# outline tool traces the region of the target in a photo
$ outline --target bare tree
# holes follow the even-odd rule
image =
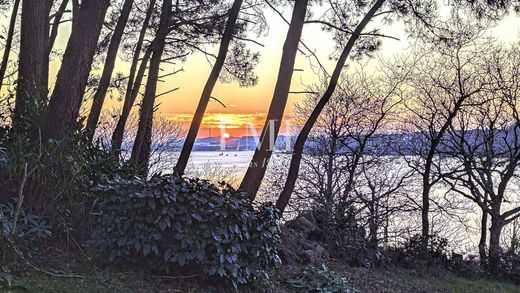
[[[445,144],[448,152],[453,155],[454,159],[449,166],[451,171],[446,179],[450,184],[451,190],[475,202],[482,210],[481,240],[479,244],[481,258],[486,256],[484,252],[485,245],[488,214],[491,221],[489,240],[489,267],[494,274],[499,271],[501,250],[500,243],[501,233],[504,227],[520,217],[520,199],[515,191],[520,181],[518,175],[518,171],[520,164],[520,114],[518,106],[520,99],[520,48],[516,45],[509,49],[495,49],[491,53],[482,57],[482,72],[492,83],[488,89],[480,94],[478,102],[472,108],[467,108],[458,116],[457,123],[450,128]],[[480,55],[484,50],[479,50]]]
[[[295,201],[300,201],[308,205],[316,204],[326,210],[328,214],[342,213],[359,202],[358,194],[363,190],[357,185],[367,183],[363,176],[369,173],[368,168],[376,166],[376,162],[382,162],[379,157],[387,154],[388,149],[382,147],[386,145],[382,132],[391,120],[391,117],[401,102],[395,95],[396,89],[402,84],[403,79],[390,79],[384,76],[374,77],[368,77],[364,72],[345,77],[341,90],[335,93],[319,117],[311,135],[306,144],[302,158],[302,169],[294,193]],[[390,182],[373,190],[374,196],[382,197],[395,192],[408,176],[403,175],[401,183],[391,185]],[[318,96],[311,96],[297,110],[298,116],[303,117],[304,124],[309,113],[315,108]]]
[[[166,115],[161,112],[154,116],[152,135],[151,140],[152,142],[150,154],[149,172],[152,174],[157,173],[164,173],[172,170],[178,158],[177,154],[181,147],[183,137],[185,132],[182,128],[182,123],[172,120]],[[100,122],[94,138],[96,142],[98,142],[104,147],[109,148],[110,146],[112,133],[117,125],[118,119],[117,113],[122,111],[118,108],[113,109],[103,110],[100,116]],[[124,136],[129,137],[135,137],[138,126],[139,116],[137,112],[131,112],[127,122],[128,126],[125,130]],[[131,144],[129,143],[124,145],[121,151],[121,155],[124,159],[128,159],[131,154]]]
[[[408,114],[405,119],[405,131],[412,132],[409,145],[402,151],[403,157],[409,164],[421,177],[421,211],[422,245],[426,249],[430,233],[429,216],[432,187],[443,179],[440,168],[442,160],[438,148],[457,115],[462,108],[471,105],[474,96],[485,89],[486,83],[477,69],[478,65],[473,62],[480,54],[480,49],[476,49],[477,44],[475,35],[471,36],[464,33],[449,46],[437,46],[437,51],[431,47],[424,47],[424,53],[418,53],[424,56],[416,65],[406,84],[407,89],[400,92],[405,104]]]
[[[368,240],[369,244],[372,249],[377,249],[382,239],[384,243],[389,243],[389,221],[395,214],[415,210],[411,204],[404,188],[413,179],[414,173],[407,165],[404,161],[400,160],[396,155],[388,154],[388,148],[377,148],[374,152],[364,158],[360,165],[361,173],[356,189],[354,190],[358,209],[362,211],[362,218],[366,218],[366,225],[368,229]],[[386,140],[382,139],[377,142],[384,144]]]

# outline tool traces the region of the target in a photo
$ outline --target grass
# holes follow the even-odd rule
[[[336,276],[334,280],[343,277],[350,287],[354,288],[354,292],[366,293],[377,292],[393,293],[402,292],[411,292],[488,293],[520,293],[520,286],[507,283],[484,279],[470,279],[459,277],[444,269],[431,269],[428,273],[395,267],[379,268],[356,268],[345,266],[338,262],[326,264],[331,269],[326,275]],[[154,277],[131,273],[125,273],[106,269],[102,270],[88,266],[82,265],[80,270],[77,266],[73,271],[80,272],[82,278],[75,278],[53,277],[42,273],[28,272],[17,277],[12,285],[25,287],[28,292],[54,292],[58,293],[79,292],[93,293],[120,292],[203,292],[198,285],[199,280],[170,277]],[[275,293],[296,292],[289,284],[288,280],[295,275],[305,270],[306,266],[284,266],[280,271],[272,272],[269,284],[255,290],[239,291],[266,292]],[[312,280],[321,276],[318,270],[316,277],[309,276],[305,278]],[[10,291],[4,289],[0,287],[0,291],[5,292]],[[22,292],[13,290],[12,292]]]
[[[520,287],[512,284],[505,283],[489,280],[471,280],[458,277],[451,276],[447,276],[443,278],[436,278],[432,280],[435,288],[441,291],[452,292],[456,293],[471,292],[483,292],[495,292],[512,293],[516,293],[520,292]]]
[[[361,292],[386,292],[390,293],[397,292],[438,292],[461,293],[520,293],[520,286],[508,283],[485,279],[470,279],[459,277],[449,271],[442,269],[435,269],[427,273],[421,273],[416,271],[393,267],[387,268],[372,269],[354,268],[350,268],[342,273],[353,283],[355,288]]]
[[[150,278],[133,274],[116,274],[110,277],[101,274],[88,276],[81,278],[70,278],[56,277],[40,274],[32,274],[17,278],[15,285],[24,287],[28,292],[57,293],[83,292],[88,293],[104,293],[151,292],[200,292],[196,283],[183,282],[176,280],[172,280],[157,278]]]
[[[58,293],[73,292],[99,293],[118,292],[125,292],[123,285],[122,287],[102,281],[83,278],[78,279],[62,278],[58,278],[40,275],[29,275],[31,276],[24,277],[18,280],[17,284],[26,288],[31,292],[54,292]]]

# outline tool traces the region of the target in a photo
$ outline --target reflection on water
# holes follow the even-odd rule
[[[201,167],[208,163],[213,163],[220,164],[224,169],[234,170],[241,179],[248,167],[254,152],[252,151],[244,151],[210,152],[204,152],[192,152],[190,158],[190,162],[196,167]]]

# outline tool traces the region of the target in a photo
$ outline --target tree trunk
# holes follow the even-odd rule
[[[378,242],[377,235],[378,227],[376,222],[375,224],[375,219],[371,219],[370,221],[371,221],[369,228],[369,244],[370,248],[374,249],[374,250],[378,248]]]
[[[430,227],[429,222],[430,196],[431,187],[432,187],[429,181],[429,172],[424,174],[423,175],[423,183],[422,196],[421,219],[421,245],[424,252],[426,252],[428,248],[429,236],[429,231]]]
[[[140,88],[146,71],[147,65],[152,53],[152,46],[150,46],[146,52],[142,59],[141,64],[136,77],[135,78],[135,82],[131,88],[129,98],[125,100],[122,111],[112,137],[112,151],[116,154],[120,154],[125,129],[127,121],[131,112],[132,107],[139,93]]]
[[[29,117],[38,119],[41,107],[44,105],[47,98],[47,90],[49,62],[47,54],[48,47],[49,27],[48,19],[52,4],[52,0],[23,0],[22,7],[20,38],[20,47],[18,71],[18,82],[16,96],[16,100],[13,123],[16,125]]]
[[[3,55],[2,60],[0,67],[0,91],[2,88],[4,79],[8,64],[15,29],[16,24],[16,20],[19,8],[20,0],[15,0],[13,5],[13,9],[11,15],[10,22]]]
[[[486,269],[487,267],[487,256],[486,252],[487,234],[487,228],[488,214],[483,208],[482,210],[481,229],[481,233],[479,242],[478,247],[480,260],[480,264],[482,269]]]
[[[124,100],[123,108],[116,127],[112,136],[112,143],[111,147],[113,152],[118,153],[119,155],[123,139],[125,127],[133,105],[137,96],[147,65],[147,63],[151,55],[152,46],[148,48],[145,55],[142,59],[140,67],[136,78],[136,72],[144,40],[155,5],[156,0],[151,0],[141,29],[134,53],[131,65],[128,84]]]
[[[235,0],[228,14],[228,18],[221,42],[217,58],[204,88],[198,105],[194,115],[186,138],[176,166],[176,172],[180,175],[184,174],[188,161],[207,107],[211,97],[211,94],[215,86],[225,61],[228,51],[229,45],[233,35],[240,10],[243,0]]]
[[[150,124],[149,121],[153,115],[158,78],[162,56],[164,50],[166,38],[168,34],[172,16],[172,0],[164,0],[160,20],[159,26],[153,46],[153,54],[151,60],[145,93],[141,104],[139,124],[131,156],[131,161],[139,168],[143,170],[148,168],[148,161],[143,154],[149,151],[149,145],[146,144],[147,129]]]
[[[109,45],[105,62],[101,78],[96,92],[94,96],[87,122],[86,129],[88,138],[92,140],[96,129],[107,92],[110,85],[110,82],[115,65],[116,58],[126,25],[128,21],[133,5],[134,0],[125,0],[118,20]]]
[[[69,0],[63,0],[58,9],[55,15],[51,30],[49,43],[48,54],[49,58],[52,51],[59,29],[61,22],[61,20],[63,16],[66,11],[67,6],[69,2]]]
[[[143,146],[138,158],[137,159],[138,162],[143,162],[143,164],[147,167],[143,168],[139,168],[138,172],[141,177],[142,175],[142,178],[147,178],[149,171],[149,164],[151,156],[152,139],[153,125],[153,118],[154,112],[152,112],[150,118],[149,116],[148,121],[143,141]]]
[[[76,124],[90,70],[105,16],[110,1],[106,0],[92,0],[90,1],[82,1],[77,17],[73,22],[71,34],[63,58],[60,70],[57,76],[55,87],[49,103],[43,126],[43,139],[61,139],[69,135]]]
[[[356,28],[346,45],[337,63],[328,85],[327,90],[318,102],[316,106],[300,132],[295,143],[287,178],[284,188],[277,201],[276,205],[279,210],[283,213],[289,201],[297,180],[305,143],[313,127],[322,111],[332,96],[336,88],[347,59],[358,38],[366,26],[385,1],[386,0],[378,0],[361,21]]]
[[[369,215],[369,244],[372,249],[376,250],[378,247],[378,239],[377,235],[378,229],[378,210],[376,206],[376,197],[374,191],[372,191],[371,194],[371,200],[368,207]]]
[[[266,171],[267,165],[273,151],[280,127],[288,97],[294,68],[295,60],[300,40],[307,10],[308,0],[296,0],[294,6],[292,17],[284,46],[276,85],[274,91],[272,100],[261,135],[259,145],[255,151],[252,160],[240,185],[240,189],[246,192],[251,199],[254,199],[259,188]]]
[[[500,272],[501,259],[501,255],[500,238],[502,229],[504,225],[503,219],[497,216],[492,215],[491,220],[490,236],[489,253],[488,259],[489,263],[489,268],[492,274],[496,274]]]

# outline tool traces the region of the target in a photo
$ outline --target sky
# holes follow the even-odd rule
[[[252,135],[261,130],[272,97],[283,46],[287,32],[288,26],[273,10],[265,9],[265,16],[270,29],[261,36],[251,35],[264,47],[251,43],[247,44],[251,49],[260,52],[260,62],[255,70],[259,78],[258,85],[246,89],[235,83],[218,83],[212,95],[224,103],[226,107],[211,101],[198,137],[217,136],[227,132],[230,136]],[[167,78],[164,83],[159,83],[157,92],[161,93],[179,87],[176,91],[158,98],[160,115],[183,124],[184,129],[188,127],[205,83],[212,66],[201,53],[190,56],[183,64],[163,66],[164,74],[182,69],[182,72]],[[302,38],[303,42],[314,51],[328,72],[332,72],[335,62],[328,57],[335,50],[332,35],[323,31],[318,24],[305,24]],[[384,39],[382,49],[377,53],[380,58],[385,59],[404,52],[413,40],[407,39],[403,24],[398,22],[386,27],[375,21],[373,25],[379,26],[382,33],[396,37],[401,40]],[[297,59],[291,89],[293,91],[305,90],[306,86],[316,84],[319,79],[308,58],[299,53]],[[505,43],[517,41],[520,35],[520,17],[509,15],[501,21],[493,31],[493,35]],[[304,94],[290,94],[285,115],[286,124],[290,124],[293,118],[294,105],[303,99]],[[69,32],[68,26],[62,26],[57,41],[58,48],[65,48]],[[127,75],[129,64],[118,59],[114,73],[119,72]],[[108,99],[104,110],[111,110],[121,106],[116,99]],[[54,60],[51,64],[50,79],[56,76],[59,67],[59,60]],[[290,19],[291,13],[290,6],[282,10],[286,19]],[[361,61],[371,64],[377,64],[378,58]],[[282,134],[288,130],[290,126],[282,126]],[[216,53],[217,47],[208,49]],[[222,125],[227,129],[221,132]]]

